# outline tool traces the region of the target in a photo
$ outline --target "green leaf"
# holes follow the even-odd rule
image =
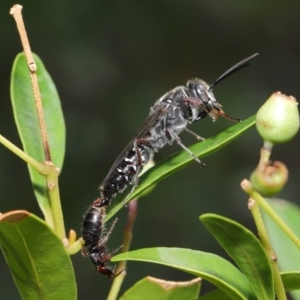
[[[286,291],[300,290],[300,272],[282,272],[281,275],[284,287]],[[294,299],[299,299],[299,297],[295,297]]]
[[[131,300],[151,299],[164,300],[172,300],[193,299],[197,299],[199,294],[201,283],[201,279],[197,278],[193,280],[185,282],[181,282],[167,281],[155,278],[149,276],[139,281],[123,294],[120,298],[120,300],[130,299]]]
[[[278,258],[278,264],[281,271],[300,271],[300,251],[295,245],[288,237],[267,214],[262,210],[262,213],[264,220],[271,242],[273,248]],[[299,230],[300,226],[300,207],[288,201],[279,199],[268,199],[267,202],[278,215],[293,232],[300,238],[300,234]],[[294,299],[300,299],[300,291],[293,291],[291,293]]]
[[[32,90],[30,76],[25,56],[22,52],[16,58],[14,62],[11,77],[11,98],[15,120],[21,141],[25,152],[38,161],[44,163],[45,159],[38,118]],[[65,126],[59,97],[53,81],[38,56],[34,54],[34,59],[37,66],[37,74],[40,90],[45,120],[52,160],[56,167],[62,168],[65,150]],[[47,195],[45,178],[30,166],[28,166],[31,179],[36,197],[45,216],[49,208],[49,201]]]
[[[1,215],[0,221],[0,245],[15,282],[21,295],[22,299],[38,300],[45,299],[49,300],[66,299],[77,299],[76,290],[75,277],[71,262],[61,242],[51,229],[47,226],[45,222],[26,211],[14,211]]]
[[[278,258],[278,263],[280,267],[281,271],[300,271],[300,251],[294,244],[286,235],[268,215],[262,210],[262,213],[269,236],[273,247]],[[270,199],[266,201],[278,215],[293,232],[300,238],[300,234],[299,230],[300,226],[300,208],[296,205],[290,202],[284,200],[278,199]]]
[[[154,248],[142,249],[120,254],[113,257],[112,261],[132,260],[156,263],[175,268],[191,274],[198,277],[205,279],[218,287],[233,299],[244,299],[246,300],[257,299],[246,277],[236,268],[230,263],[217,255],[188,249],[172,248]]]
[[[138,187],[135,190],[126,200],[126,202],[139,196],[144,191],[153,185],[165,178],[187,166],[189,164],[194,162],[194,160],[186,151],[182,151],[163,160],[150,169],[140,178]],[[255,115],[246,120],[233,126],[221,133],[215,136],[195,144],[189,148],[197,157],[201,158],[209,155],[217,151],[231,142],[255,124]],[[124,196],[121,195],[115,199],[109,207],[107,213],[105,220],[109,219],[119,210],[124,206]]]
[[[200,216],[200,219],[209,231],[218,241],[235,262],[248,279],[258,299],[265,299],[267,300],[275,298],[274,289],[274,284],[271,266],[267,256],[260,242],[252,232],[238,223],[229,219],[213,214],[207,214]]]
[[[200,300],[231,300],[231,298],[222,291],[219,289],[218,289],[204,295],[197,299]]]

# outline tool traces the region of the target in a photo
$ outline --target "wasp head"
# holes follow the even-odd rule
[[[218,117],[220,115],[227,117],[224,111],[221,109],[222,105],[218,103],[213,92],[212,86],[209,85],[204,81],[200,79],[196,78],[187,82],[187,86],[190,96],[195,100],[194,105],[200,106],[201,110],[198,116],[198,120],[201,119],[207,115],[211,117],[214,122]],[[228,116],[229,119],[234,119],[232,118]]]

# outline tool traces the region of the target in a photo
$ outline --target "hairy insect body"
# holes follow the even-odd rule
[[[180,86],[168,92],[157,101],[151,109],[149,116],[144,124],[126,149],[116,161],[101,185],[100,186],[102,202],[101,205],[107,205],[118,193],[122,193],[128,185],[132,185],[137,186],[138,180],[138,176],[146,164],[152,159],[153,155],[167,144],[171,144],[175,141],[184,149],[188,151],[193,156],[197,162],[202,163],[182,144],[178,135],[186,129],[187,125],[202,119],[208,115],[212,115],[214,120],[220,115],[226,114],[221,109],[221,105],[216,101],[212,91],[207,91],[209,86],[203,80],[195,79],[187,82],[187,86]]]
[[[107,265],[113,255],[118,249],[110,253],[107,250],[106,243],[115,224],[116,219],[106,235],[103,234],[104,225],[102,221],[107,207],[111,201],[118,193],[122,193],[129,185],[133,186],[128,195],[132,193],[138,184],[138,177],[145,165],[152,159],[153,155],[167,144],[171,145],[174,141],[187,152],[202,166],[205,166],[180,140],[179,135],[184,129],[199,140],[203,139],[186,128],[188,125],[209,116],[214,122],[220,115],[232,121],[241,121],[228,115],[222,110],[222,106],[217,101],[213,93],[213,89],[216,84],[229,75],[247,65],[250,59],[258,55],[254,54],[229,69],[216,80],[213,85],[209,85],[202,80],[197,78],[188,81],[186,86],[179,86],[168,92],[159,99],[150,110],[150,114],[133,138],[114,163],[100,186],[100,197],[95,200],[85,215],[82,228],[82,235],[84,242],[84,255],[89,256],[98,271],[102,274],[112,278],[118,275],[110,268]]]
[[[84,241],[84,249],[83,254],[90,257],[92,262],[100,273],[110,278],[113,278],[118,275],[107,264],[110,260],[112,256],[118,249],[110,253],[107,250],[106,243],[113,228],[116,220],[107,234],[103,235],[104,226],[102,222],[105,215],[105,211],[107,206],[110,202],[118,193],[122,193],[128,185],[137,185],[138,176],[144,165],[146,165],[156,152],[167,144],[172,144],[175,140],[180,144],[179,134],[186,128],[187,124],[194,122],[206,116],[206,111],[202,110],[201,103],[198,99],[194,97],[195,92],[185,87],[177,87],[160,98],[151,109],[150,114],[146,122],[129,145],[116,161],[101,186],[101,197],[93,202],[89,209],[85,214],[82,227],[82,237]]]
[[[82,229],[82,237],[84,241],[84,246],[88,247],[89,246],[98,244],[100,236],[101,236],[102,228],[103,227],[102,220],[104,216],[105,213],[104,208],[99,208],[92,205],[89,209],[85,215],[83,222]]]

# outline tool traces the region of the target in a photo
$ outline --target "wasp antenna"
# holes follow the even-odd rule
[[[212,90],[216,85],[218,83],[228,76],[241,69],[249,65],[249,61],[258,55],[260,54],[258,53],[256,53],[241,61],[229,69],[224,73],[210,86],[210,90]]]

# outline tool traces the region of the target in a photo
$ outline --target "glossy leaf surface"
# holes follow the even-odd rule
[[[268,233],[273,247],[278,258],[278,264],[281,271],[288,272],[293,271],[300,272],[300,251],[295,245],[288,237],[274,222],[267,214],[262,211],[263,216]],[[300,238],[300,210],[299,206],[291,202],[285,200],[272,198],[274,199],[268,199],[268,203],[272,208],[291,230]],[[293,295],[293,299],[300,299],[300,291],[295,291],[295,290],[290,293]]]
[[[196,277],[200,277],[210,282],[215,285],[233,299],[244,299],[246,300],[257,299],[251,287],[247,278],[235,267],[230,263],[217,255],[188,249],[172,248],[165,248],[161,247],[159,248],[154,248],[142,249],[120,254],[113,257],[111,261],[129,260],[142,261],[156,263],[175,268],[191,274]]]
[[[71,261],[64,248],[61,242],[51,229],[47,226],[45,222],[26,211],[13,211],[0,216],[0,245],[5,258],[22,299],[38,300],[43,299],[51,300],[64,299],[76,299],[77,295],[75,277]]]
[[[195,299],[197,299],[199,294],[200,286],[201,279],[196,279],[189,281],[185,282],[181,282],[167,281],[150,277],[149,276],[139,281],[123,294],[120,298],[120,300],[130,299],[131,300],[149,299],[170,300]]]
[[[264,250],[260,242],[253,233],[239,223],[224,217],[212,214],[205,214],[200,217],[200,219],[213,236],[217,239],[220,244],[236,263],[245,276],[247,277],[258,299],[274,299],[275,296],[274,291],[274,285],[271,266]]]
[[[16,58],[14,62],[11,77],[11,98],[15,120],[24,151],[39,162],[44,163],[45,159],[43,146],[37,112],[31,84],[30,75],[25,56],[22,52]],[[37,66],[37,75],[42,101],[45,120],[52,160],[56,167],[62,168],[65,151],[65,125],[59,97],[55,86],[51,78],[42,62],[38,56],[34,54],[34,59]],[[35,195],[45,216],[49,210],[49,204],[47,195],[45,178],[30,166],[28,166],[30,175],[34,190]]]

